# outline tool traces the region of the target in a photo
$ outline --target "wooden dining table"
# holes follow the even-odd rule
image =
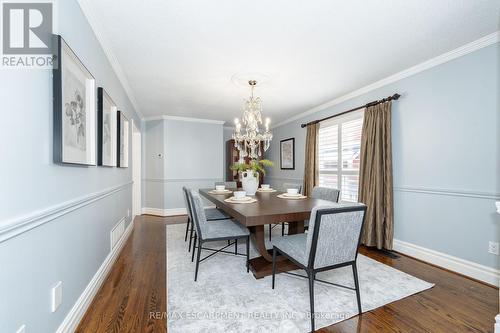
[[[266,249],[264,228],[266,225],[287,222],[289,226],[288,230],[288,234],[295,234],[304,233],[304,220],[308,220],[313,207],[320,205],[327,205],[332,203],[324,200],[310,198],[296,199],[284,199],[276,196],[284,192],[257,192],[254,198],[258,201],[253,203],[229,203],[224,200],[233,196],[232,192],[218,194],[214,194],[212,189],[201,189],[200,194],[236,220],[249,229],[253,243],[261,256],[250,260],[250,268],[256,278],[262,278],[272,274],[272,250]],[[293,263],[281,256],[277,256],[277,269],[281,271],[289,271],[297,268]]]

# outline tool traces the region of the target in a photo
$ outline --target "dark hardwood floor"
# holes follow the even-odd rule
[[[436,284],[434,288],[409,297],[320,330],[319,332],[457,332],[493,332],[494,316],[499,313],[498,289],[402,255],[395,259],[389,257],[378,251],[362,248],[361,253],[395,268],[417,277]],[[150,216],[136,217],[134,230],[105,281],[81,322],[76,332],[166,332],[166,320],[162,314],[166,312],[166,252],[165,225],[171,223],[185,223],[185,216],[162,218]]]

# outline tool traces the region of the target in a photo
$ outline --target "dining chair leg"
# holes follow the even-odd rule
[[[315,332],[315,324],[314,305],[314,282],[315,274],[313,270],[307,272],[309,281],[310,304],[311,324],[311,332]]]
[[[249,271],[249,258],[250,242],[250,236],[247,236],[246,245],[246,262],[247,274]]]
[[[286,235],[285,234],[285,223],[280,224],[282,225],[282,236]]]
[[[195,233],[194,238],[194,240],[192,252],[192,256],[191,260],[193,263],[194,259],[195,252],[197,240],[197,236]]]
[[[238,242],[237,244],[238,240],[236,238],[235,241],[235,255],[239,254],[237,252],[237,246]]]
[[[269,224],[269,240],[271,243],[272,239],[272,234],[271,236],[272,228],[272,224]]]
[[[189,245],[188,252],[191,251],[192,239],[193,239],[194,227],[194,223],[190,223],[190,236]]]
[[[272,269],[272,289],[274,289],[275,285],[275,281],[276,263],[276,257],[277,251],[275,247],[273,247],[273,252]]]
[[[352,266],[354,279],[356,292],[357,301],[359,314],[363,313],[362,312],[361,301],[360,296],[360,292],[358,276],[356,264],[356,261]]]
[[[188,218],[186,227],[185,236],[185,243],[187,240],[189,230],[190,222],[189,216]]]
[[[197,258],[195,272],[195,277],[194,281],[196,282],[197,281],[198,269],[199,269],[200,257],[202,249],[202,241],[200,240],[198,240],[198,245]],[[193,254],[195,250],[196,249],[193,249]]]

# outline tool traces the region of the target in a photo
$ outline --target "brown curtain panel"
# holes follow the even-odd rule
[[[305,152],[305,164],[304,173],[303,194],[307,196],[311,194],[312,190],[319,182],[319,173],[318,152],[317,154],[318,146],[319,123],[314,123],[307,125],[306,145]]]
[[[369,107],[365,111],[361,142],[360,177],[359,184],[358,201],[367,205],[367,209],[363,234],[362,243],[368,246],[375,246],[379,249],[385,248],[392,251],[393,243],[393,185],[392,162],[391,117],[391,108],[392,104],[390,101]]]

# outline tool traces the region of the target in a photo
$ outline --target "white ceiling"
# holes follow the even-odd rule
[[[257,94],[263,98],[264,116],[270,116],[275,124],[304,111],[470,42],[498,30],[500,7],[499,0],[355,0],[348,1],[316,0],[312,1],[270,0],[147,0],[79,0],[90,13],[122,68],[140,110],[146,117],[167,115],[231,121],[241,115],[242,100],[250,92],[232,79],[235,74],[240,79],[249,73],[268,78],[267,82],[257,89]]]

